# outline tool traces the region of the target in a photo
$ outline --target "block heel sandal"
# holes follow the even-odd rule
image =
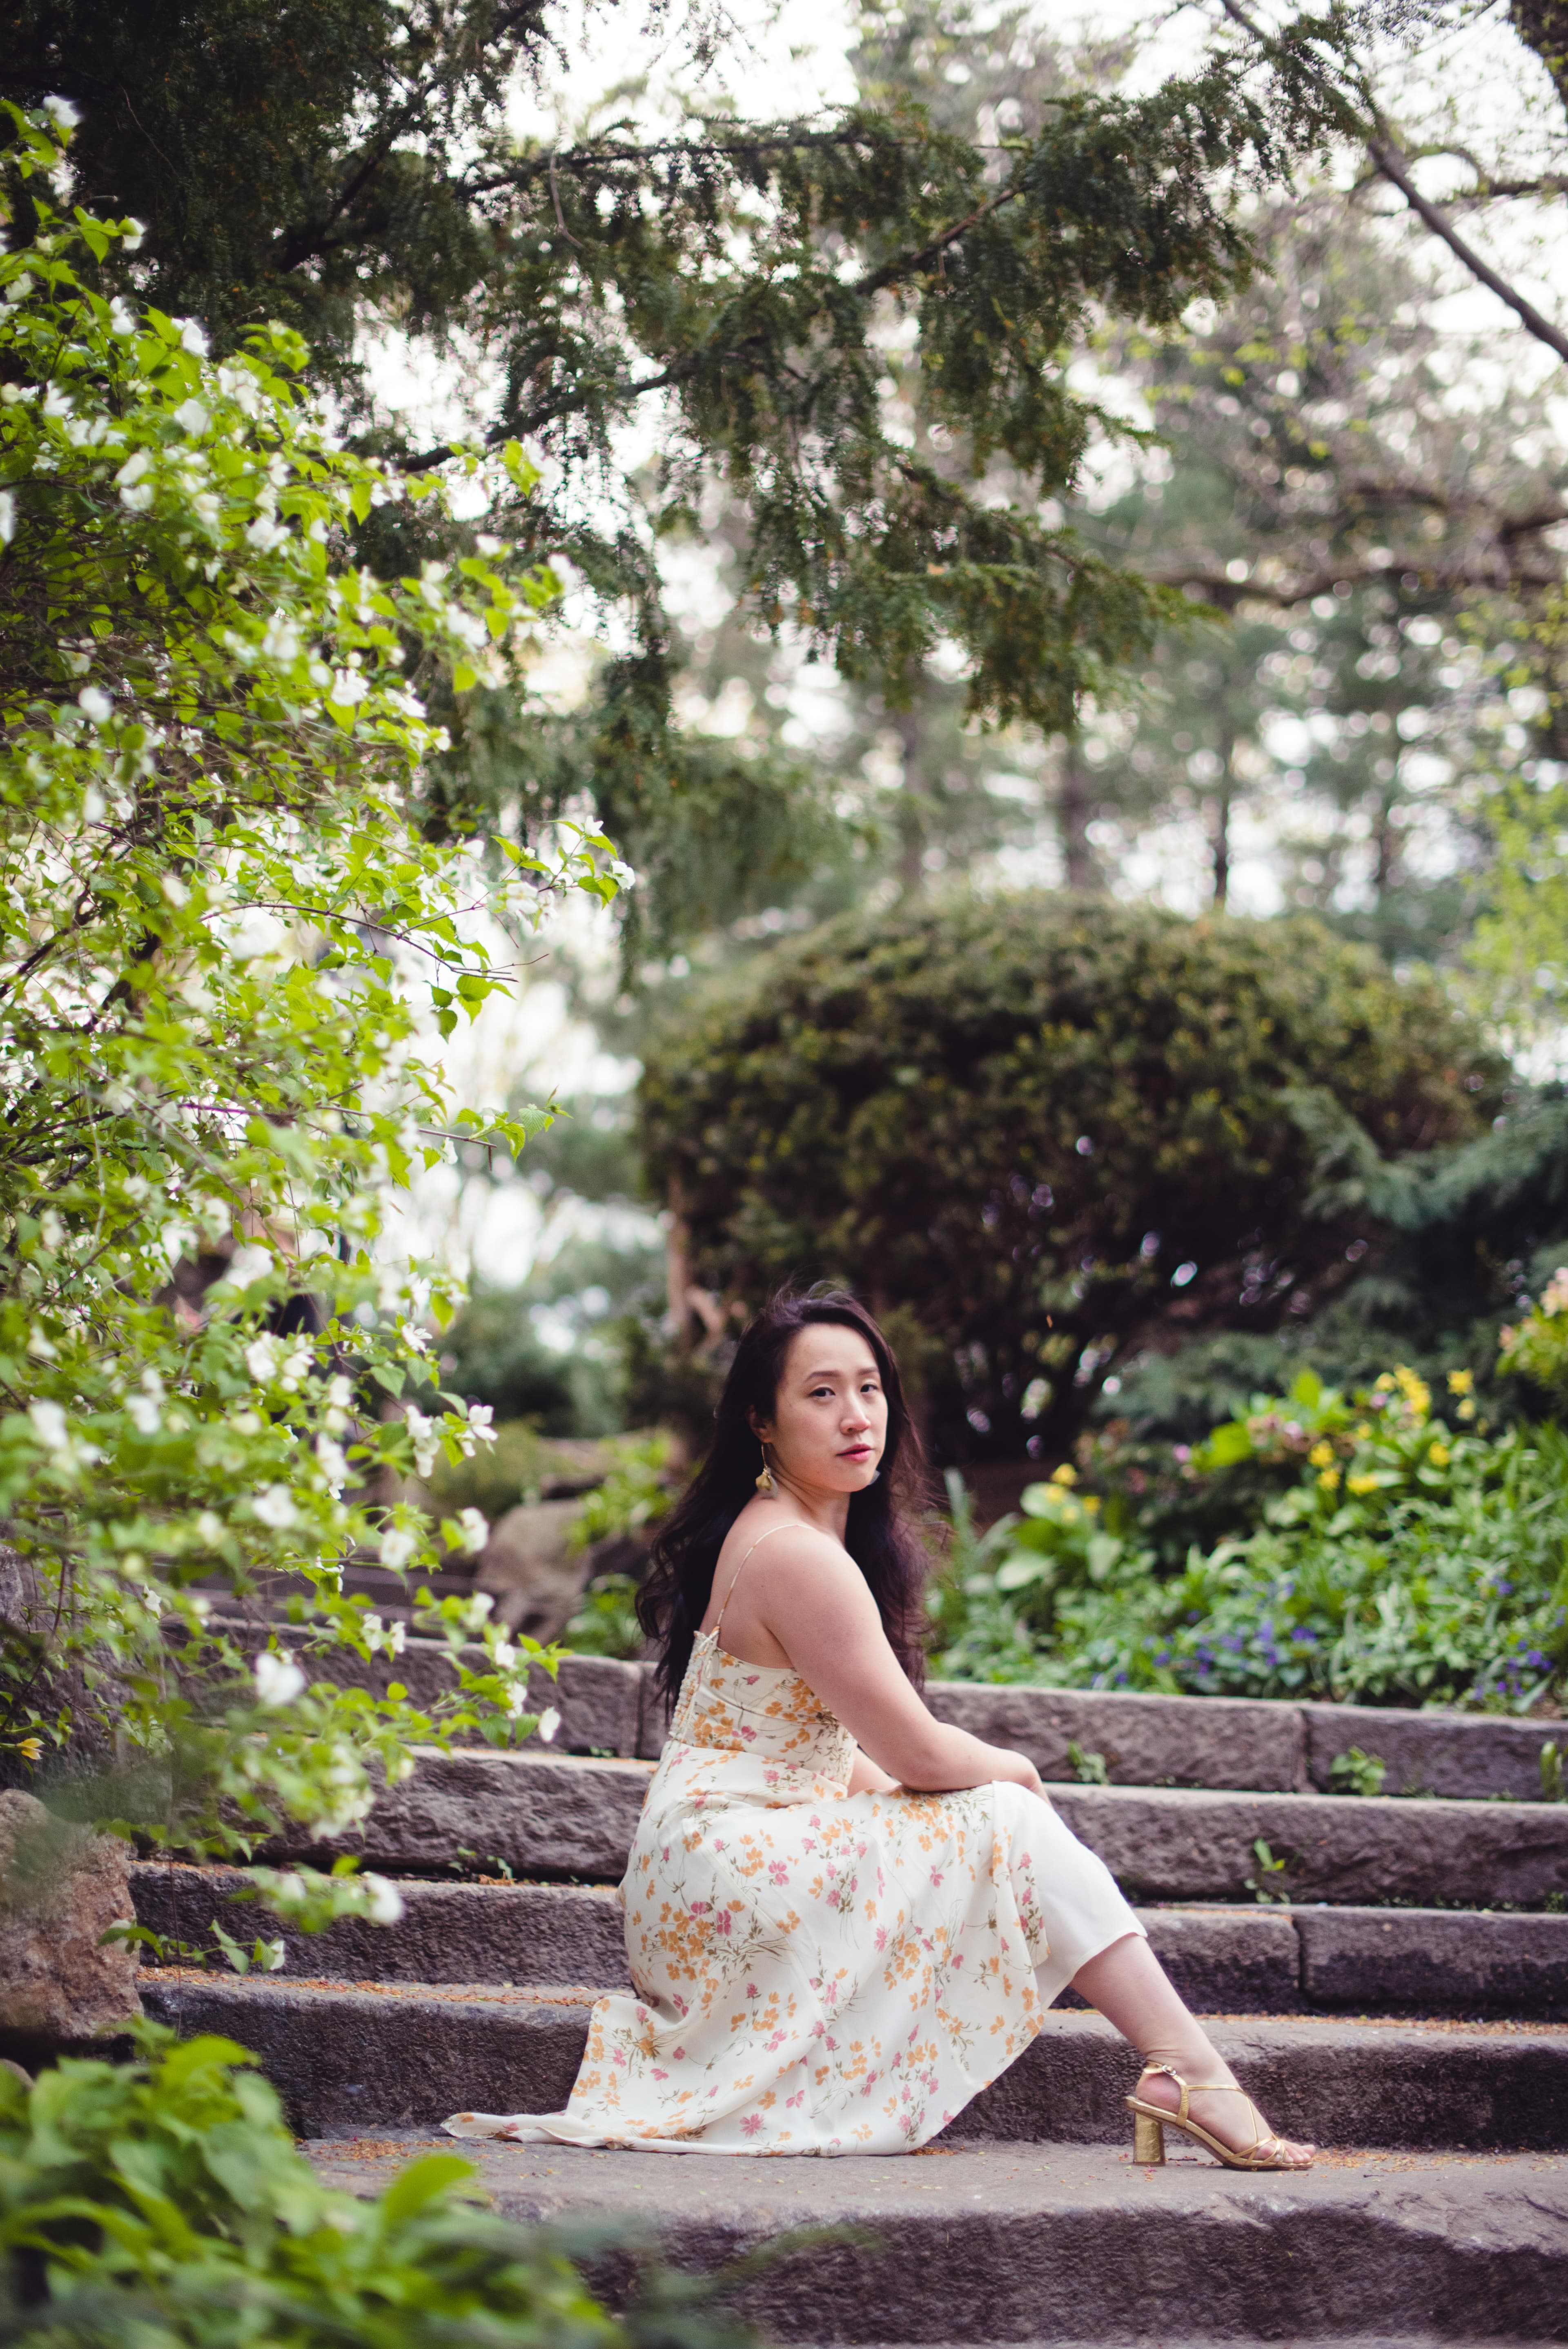
[[[1160,2166],[1165,2162],[1164,2129],[1174,2127],[1190,2136],[1228,2168],[1253,2171],[1305,2170],[1313,2166],[1310,2154],[1305,2160],[1283,2158],[1284,2139],[1262,2133],[1261,2116],[1244,2092],[1227,2084],[1190,2084],[1167,2064],[1148,2066],[1140,2080],[1161,2074],[1171,2078],[1181,2090],[1179,2106],[1173,2112],[1142,2100],[1136,2092],[1124,2100],[1134,2117],[1133,2160],[1139,2166]],[[1253,2127],[1253,2142],[1244,2150],[1233,2149],[1189,2115],[1190,2095],[1207,2092],[1243,2095]]]

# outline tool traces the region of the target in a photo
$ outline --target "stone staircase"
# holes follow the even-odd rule
[[[1092,2013],[1057,2009],[1024,2058],[921,2154],[903,2159],[755,2162],[491,2145],[469,2147],[499,2209],[529,2221],[582,2212],[623,2214],[625,2237],[707,2269],[799,2228],[853,2230],[785,2254],[739,2296],[778,2340],[819,2344],[1484,2342],[1568,2341],[1568,1806],[1540,1800],[1542,1727],[1444,1714],[937,1684],[928,1693],[941,1716],[1033,1754],[1063,1816],[1119,1874],[1180,1988],[1278,2126],[1331,2149],[1311,2176],[1242,2176],[1172,2152],[1163,2171],[1133,2168],[1124,2096],[1135,2067],[1122,2042]],[[383,2183],[454,2108],[558,2108],[572,2086],[593,1996],[628,1982],[615,1893],[662,1725],[642,1668],[580,1658],[562,1667],[555,1746],[432,1754],[379,1803],[355,1850],[399,1882],[406,1914],[392,1929],[348,1922],[310,1940],[285,1932],[286,1967],[268,1977],[147,1968],[144,2005],[185,2033],[217,2029],[256,2050],[324,2172],[356,2188]],[[235,1879],[223,1872],[149,1863],[134,1871],[138,1918],[162,1934],[201,1944]],[[438,1646],[411,1640],[395,1664],[342,1666],[431,1692],[449,1669]],[[1329,1793],[1335,1759],[1353,1745],[1384,1760],[1389,1794],[1370,1799]],[[275,1856],[322,1863],[338,1848],[299,1845]],[[1095,1754],[1108,1783],[1078,1782]]]

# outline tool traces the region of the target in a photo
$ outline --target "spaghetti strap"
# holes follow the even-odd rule
[[[717,1645],[722,1625],[723,1619],[741,1572],[757,1547],[775,1532],[788,1529],[800,1522],[796,1520],[784,1520],[779,1524],[769,1527],[753,1541],[742,1557],[732,1577],[711,1633],[707,1636]],[[802,1530],[816,1530],[809,1526],[803,1526]]]

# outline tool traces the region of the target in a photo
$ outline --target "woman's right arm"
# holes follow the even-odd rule
[[[944,1792],[1003,1780],[1039,1791],[1040,1775],[1026,1756],[936,1721],[905,1676],[885,1636],[874,1600],[857,1568],[830,1537],[803,1526],[770,1539],[754,1595],[758,1612],[798,1673],[851,1733],[862,1753],[905,1788]]]

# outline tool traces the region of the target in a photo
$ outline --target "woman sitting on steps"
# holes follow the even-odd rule
[[[918,1450],[891,1349],[872,1318],[849,1296],[783,1294],[747,1329],[727,1377],[708,1460],[659,1535],[639,1608],[674,1708],[670,1734],[650,1785],[622,1889],[633,1995],[611,1994],[594,2005],[583,2063],[563,2115],[455,2115],[450,2134],[711,2154],[893,2154],[922,2147],[1021,2054],[1068,1983],[1141,2051],[1146,2065],[1132,2097],[1136,2158],[1162,2159],[1162,2126],[1180,2127],[1233,2168],[1305,2168],[1313,2151],[1273,2135],[1171,1986],[1105,1866],[1060,1822],[1028,1758],[936,1722],[917,1693],[923,1553],[899,1505],[913,1482]]]

